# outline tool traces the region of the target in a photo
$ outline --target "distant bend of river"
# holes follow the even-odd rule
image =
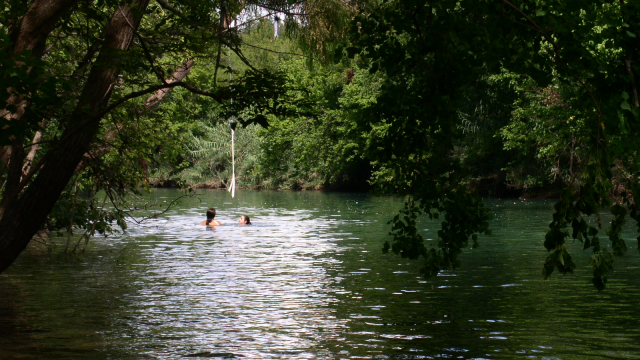
[[[583,252],[579,243],[569,244],[578,268],[572,276],[555,275],[548,282],[541,279],[542,264],[547,254],[542,245],[554,202],[534,201],[486,200],[495,217],[491,224],[493,235],[480,237],[481,247],[462,254],[463,267],[426,280],[419,273],[420,263],[381,253],[382,244],[388,237],[388,221],[403,204],[403,198],[341,193],[238,191],[234,199],[225,191],[207,190],[185,201],[159,218],[132,225],[125,234],[92,239],[86,254],[63,254],[65,238],[50,250],[27,249],[9,270],[0,275],[0,359],[183,359],[187,358],[278,359],[640,359],[640,269],[633,228],[625,233],[630,253],[617,259],[606,290],[599,293],[590,283],[589,252]],[[216,207],[222,226],[210,228],[200,225],[207,207]],[[179,191],[157,189],[147,199],[160,204],[173,200]],[[422,222],[422,233],[431,240],[437,230],[437,222]],[[253,225],[237,226],[239,216],[250,215]]]

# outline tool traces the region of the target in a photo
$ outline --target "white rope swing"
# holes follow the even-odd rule
[[[230,183],[227,190],[231,193],[232,198],[236,197],[235,196],[236,183],[235,170],[235,138],[235,130],[236,124],[233,115],[229,124],[231,131],[231,145],[232,167],[232,178]],[[233,70],[231,66],[231,51],[229,48],[229,57],[230,79],[230,87],[232,80],[232,72]],[[233,96],[231,99],[231,104],[233,104]]]
[[[232,119],[230,123],[231,131],[231,144],[232,166],[232,177],[231,182],[228,188],[228,190],[231,194],[232,198],[236,197],[235,196],[236,181],[235,172],[235,166],[234,145],[234,136],[235,130],[234,132],[235,123],[233,119]]]

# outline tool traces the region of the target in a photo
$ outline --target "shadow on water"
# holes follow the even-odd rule
[[[494,359],[504,358],[575,359],[640,358],[638,317],[635,305],[638,297],[638,259],[631,254],[616,261],[616,270],[606,291],[599,294],[589,283],[587,256],[574,244],[573,254],[579,266],[574,276],[556,276],[550,281],[541,281],[541,265],[546,253],[541,243],[550,217],[551,202],[487,201],[494,213],[493,235],[481,238],[481,247],[463,254],[463,267],[426,280],[419,275],[419,263],[380,253],[382,242],[388,238],[386,222],[402,204],[402,199],[354,194],[331,194],[311,192],[239,192],[235,200],[222,191],[205,191],[198,197],[187,200],[158,219],[132,226],[125,235],[95,239],[86,255],[64,255],[60,245],[51,251],[29,250],[0,279],[0,359],[168,359],[191,358],[300,359],[425,359],[433,358]],[[199,226],[208,207],[216,207],[222,226],[214,228]],[[149,198],[159,204],[170,201],[178,192],[158,189]],[[437,224],[425,221],[421,226],[425,238],[433,240]],[[237,226],[238,217],[249,214],[254,226]]]

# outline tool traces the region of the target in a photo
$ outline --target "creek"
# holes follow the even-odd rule
[[[553,201],[486,200],[493,214],[492,235],[480,237],[480,248],[466,250],[462,256],[462,267],[425,280],[419,273],[420,263],[380,252],[384,241],[389,239],[387,222],[403,204],[403,198],[339,193],[301,192],[238,191],[234,200],[227,192],[210,190],[181,201],[179,205],[156,219],[131,224],[125,234],[92,238],[86,254],[64,254],[65,238],[59,238],[49,250],[31,246],[0,278],[0,359],[173,359],[198,358],[277,359],[640,359],[640,259],[636,251],[635,232],[631,225],[624,234],[629,248],[627,256],[617,259],[606,290],[599,293],[590,282],[589,251],[582,251],[579,242],[570,242],[568,246],[578,267],[574,274],[542,280],[542,264],[547,254],[542,244],[551,218]],[[180,191],[157,189],[146,199],[161,206],[179,195]],[[208,207],[216,207],[222,226],[211,228],[199,225]],[[437,222],[423,221],[420,228],[426,239],[435,238]],[[249,214],[253,225],[237,226],[238,217]]]

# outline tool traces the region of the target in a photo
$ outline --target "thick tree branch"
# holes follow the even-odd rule
[[[214,88],[217,88],[217,80],[218,72],[220,65],[221,58],[222,44],[219,43],[216,57],[216,60],[214,72]]]
[[[61,138],[59,142],[63,143],[69,138],[82,131],[88,126],[100,121],[105,116],[121,105],[133,99],[158,91],[160,91],[177,87],[182,87],[196,94],[209,97],[220,103],[227,99],[227,98],[219,94],[201,90],[190,84],[179,81],[153,86],[143,90],[132,92],[89,116],[64,133],[66,134]]]
[[[179,81],[181,81],[189,75],[192,68],[195,64],[195,59],[190,59],[179,67],[173,74],[170,78],[164,81],[163,84],[170,84]],[[151,109],[155,108],[159,104],[170,89],[166,88],[157,90],[155,94],[147,99],[145,102],[145,106],[147,109]]]
[[[44,120],[42,125],[41,125],[41,129],[38,129],[35,134],[31,144],[30,149],[24,161],[22,172],[22,177],[29,173],[32,164],[36,154],[39,148],[40,142],[43,136],[44,131],[42,128],[44,128],[45,123]]]

